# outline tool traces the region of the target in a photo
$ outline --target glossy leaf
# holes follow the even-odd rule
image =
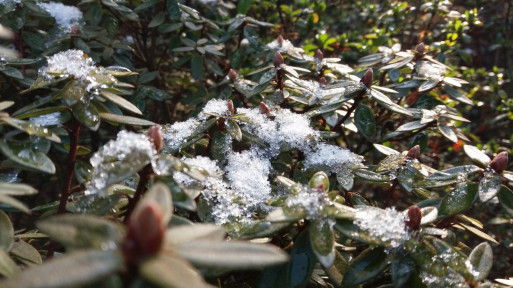
[[[115,123],[126,124],[134,126],[152,126],[156,125],[155,123],[144,119],[134,117],[115,114],[107,113],[99,113],[99,116],[107,121],[113,122]]]
[[[122,108],[133,113],[140,115],[142,115],[142,112],[133,104],[129,101],[120,96],[110,92],[103,90],[102,89],[101,95],[110,101]]]
[[[471,267],[468,267],[475,281],[480,281],[485,280],[490,271],[492,267],[493,261],[493,254],[492,250],[490,246],[487,242],[483,242],[474,248],[470,254],[468,258],[469,266]]]
[[[497,195],[500,203],[505,211],[512,217],[513,217],[513,191],[511,190],[507,187],[503,185]]]
[[[387,175],[383,175],[369,170],[363,169],[356,169],[351,172],[356,176],[364,179],[369,181],[382,182],[390,182],[390,180],[388,176]]]
[[[387,255],[382,248],[370,248],[364,251],[349,263],[349,266],[342,282],[344,287],[349,287],[364,283],[364,282],[368,281],[377,276],[383,272],[387,266]]]
[[[74,116],[79,122],[93,131],[95,131],[99,128],[100,122],[100,117],[98,111],[94,105],[86,105],[79,101],[71,107]]]
[[[365,105],[359,105],[355,111],[354,120],[360,134],[362,134],[365,138],[369,140],[373,138],[376,133],[376,123],[373,111],[369,107]]]
[[[323,267],[327,268],[331,267],[335,259],[334,244],[334,235],[329,222],[331,220],[321,220],[312,222],[309,228],[309,233],[312,249]]]
[[[116,272],[122,269],[123,265],[123,261],[120,255],[113,251],[83,250],[82,251],[72,252],[64,256],[53,259],[43,265],[33,266],[4,281],[0,281],[0,286],[7,288],[21,287],[40,288],[77,287],[91,284]],[[70,269],[72,266],[80,269]],[[63,270],[66,274],[63,278]]]
[[[485,174],[481,179],[479,183],[479,197],[482,202],[488,201],[489,200],[494,197],[499,191],[501,187],[502,182],[501,180],[501,176],[496,173],[491,172],[491,175],[486,173]]]
[[[464,145],[463,147],[466,154],[474,161],[484,166],[488,166],[491,160],[488,156],[476,147],[474,146],[468,145]]]
[[[37,227],[44,233],[48,235],[52,239],[60,243],[69,249],[91,248],[106,249],[112,249],[118,245],[122,240],[124,235],[120,227],[111,221],[101,218],[84,214],[68,214],[52,216],[37,223]]]
[[[197,224],[193,225],[189,225],[181,226],[169,229],[166,232],[165,241],[165,245],[171,246],[196,240],[224,241],[225,236],[226,232],[222,227],[212,224]]]
[[[297,237],[291,250],[290,255],[290,261],[287,268],[288,281],[291,287],[301,287],[305,286],[308,281],[313,270],[316,262],[315,255],[312,250],[310,241],[309,232],[305,230]]]
[[[226,128],[231,137],[238,141],[241,141],[242,139],[242,132],[239,126],[234,120],[230,119],[229,119],[225,121],[226,125]]]
[[[438,123],[438,129],[444,137],[445,137],[456,144],[458,142],[458,138],[455,132],[448,126],[439,122]]]
[[[139,274],[150,282],[160,287],[171,287],[180,288],[199,287],[197,288],[206,287],[213,287],[205,282],[199,273],[187,262],[177,257],[172,257],[156,256],[142,263],[139,268]]]
[[[400,256],[391,262],[391,267],[392,279],[394,286],[398,288],[402,287],[406,287],[405,285],[415,270],[415,262],[410,257],[406,256]]]
[[[443,215],[452,215],[457,214],[464,211],[470,207],[477,199],[478,193],[478,185],[474,183],[467,184],[465,183],[460,183],[443,198],[440,206],[439,213]]]
[[[44,172],[50,174],[55,174],[55,167],[53,163],[49,157],[43,153],[36,151],[32,150],[32,148],[25,145],[16,143],[17,142],[6,140],[5,138],[0,141],[0,151],[8,158],[16,163],[28,168]]]
[[[23,212],[30,214],[31,212],[27,205],[24,203],[8,195],[0,194],[0,203],[9,205],[10,206]]]

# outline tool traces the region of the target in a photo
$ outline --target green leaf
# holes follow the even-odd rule
[[[267,215],[265,219],[266,221],[275,222],[287,222],[292,223],[304,218],[305,218],[306,215],[302,209],[296,209],[294,208],[290,209],[279,207],[275,209]]]
[[[134,113],[142,116],[142,112],[133,104],[129,101],[120,96],[110,92],[103,90],[102,89],[101,94],[101,95],[110,101],[122,108],[126,110]]]
[[[359,133],[363,135],[367,139],[372,141],[372,140],[376,133],[376,123],[374,113],[368,106],[364,105],[359,105],[356,109],[354,117],[355,125],[357,126]]]
[[[237,6],[237,13],[240,14],[246,15],[248,12],[252,3],[252,0],[239,0]]]
[[[95,106],[90,104],[86,105],[80,101],[78,101],[72,106],[71,106],[74,117],[82,124],[87,127],[93,131],[95,131],[99,128],[100,122],[100,118],[97,110]]]
[[[226,233],[222,227],[212,224],[196,224],[194,225],[189,225],[174,227],[166,231],[165,244],[166,245],[172,246],[197,240],[223,241],[225,237]]]
[[[165,225],[171,220],[173,213],[174,208],[170,190],[164,183],[158,182],[151,186],[149,190],[144,197],[138,204],[136,208],[139,207],[143,207],[146,201],[151,201],[157,204],[160,208],[163,214],[163,220],[162,220]]]
[[[464,145],[463,147],[465,152],[467,155],[469,157],[474,161],[484,166],[488,166],[491,160],[487,155],[476,147],[474,146],[468,145]]]
[[[415,270],[415,261],[406,255],[404,256],[400,256],[392,261],[391,266],[392,279],[394,286],[398,288],[401,287],[405,287],[405,285],[408,281],[412,274]]]
[[[289,287],[305,287],[309,280],[313,270],[316,262],[315,255],[312,250],[312,246],[310,242],[309,232],[305,230],[297,237],[291,250],[290,255],[290,261],[287,267]]]
[[[191,59],[191,73],[194,79],[197,80],[201,79],[203,76],[203,59],[200,55],[194,54]]]
[[[122,241],[124,236],[120,227],[113,222],[99,217],[83,214],[66,214],[49,217],[37,223],[37,227],[44,233],[48,235],[52,239],[60,243],[70,249],[92,248],[105,249],[111,249]]]
[[[21,196],[22,195],[32,195],[37,193],[36,189],[28,185],[20,183],[12,183],[0,182],[0,194],[9,195]]]
[[[442,135],[451,141],[455,143],[456,143],[458,142],[458,138],[455,132],[448,126],[439,122],[437,123],[438,129]]]
[[[54,174],[56,169],[52,161],[48,156],[41,152],[35,151],[30,147],[26,145],[12,141],[10,141],[4,138],[5,139],[0,140],[0,151],[8,158],[18,164],[28,168],[33,169],[44,172],[50,174]]]
[[[468,260],[470,264],[469,271],[472,275],[475,281],[480,281],[485,280],[489,273],[492,267],[493,261],[493,254],[492,250],[490,246],[487,242],[483,242],[474,248],[470,254]]]
[[[468,183],[460,183],[442,199],[440,206],[439,213],[442,215],[452,215],[457,214],[464,211],[469,208],[477,199],[478,193],[478,185],[475,183],[466,184]]]
[[[1,210],[0,211],[0,249],[4,250],[5,251],[9,251],[14,242],[14,231],[13,226],[7,214]]]
[[[135,126],[152,126],[156,125],[155,123],[144,119],[134,117],[115,114],[107,113],[99,113],[99,116],[103,119],[111,122],[130,125]]]
[[[140,85],[141,84],[146,83],[151,81],[155,79],[159,76],[159,71],[153,71],[151,72],[147,72],[140,74],[138,81]]]
[[[42,260],[41,256],[37,250],[31,245],[24,241],[20,240],[15,242],[9,252],[12,255],[20,261],[26,264],[42,264]]]
[[[343,287],[349,287],[357,285],[366,282],[379,275],[384,271],[387,266],[387,255],[382,248],[376,248],[369,248],[364,251],[349,263],[349,266],[342,282]]]
[[[0,203],[9,205],[10,206],[23,212],[30,214],[31,212],[27,205],[20,201],[8,195],[0,194]]]
[[[331,220],[321,220],[312,222],[309,228],[309,233],[312,249],[323,267],[327,268],[331,267],[334,262],[335,258],[334,245],[334,235],[329,222]]]
[[[72,252],[61,257],[52,259],[43,265],[33,266],[14,276],[6,280],[0,282],[0,287],[11,288],[17,287],[36,288],[50,288],[79,287],[94,283],[96,281],[106,277],[122,269],[124,264],[122,257],[117,253],[113,251],[83,250],[82,251]]]
[[[186,288],[195,287],[215,287],[206,283],[198,272],[188,263],[180,258],[174,257],[156,256],[142,263],[139,268],[139,274],[150,282],[160,287]]]
[[[482,202],[485,202],[489,200],[494,197],[499,191],[501,187],[502,182],[501,179],[501,175],[498,174],[493,172],[490,172],[490,174],[486,173],[485,174],[481,179],[479,183],[479,197]]]
[[[171,18],[176,19],[180,18],[181,14],[181,11],[176,0],[167,0],[167,6],[166,4],[167,11],[169,14]]]
[[[257,269],[286,262],[288,259],[288,255],[275,246],[238,241],[214,242],[206,240],[199,240],[177,245],[174,252],[190,262],[197,267],[231,269],[243,270],[246,269]]]
[[[362,178],[366,180],[377,182],[390,182],[389,176],[380,174],[369,170],[363,169],[355,169],[351,172],[356,176]]]
[[[1,72],[6,75],[10,77],[18,79],[22,79],[24,78],[22,73],[17,69],[12,67],[5,67]]]
[[[9,277],[16,274],[20,271],[20,269],[17,265],[9,256],[3,249],[0,249],[0,274],[4,276]]]
[[[513,191],[511,190],[507,187],[503,185],[502,185],[500,190],[498,194],[497,195],[500,203],[505,211],[512,217],[513,217]]]
[[[148,25],[149,28],[153,28],[158,26],[160,25],[164,22],[165,18],[165,13],[161,11],[155,16],[153,18]]]
[[[400,126],[395,130],[398,132],[404,132],[416,130],[420,129],[426,126],[428,124],[426,123],[421,124],[421,121],[419,120],[415,121],[414,121],[406,123]]]
[[[225,123],[226,123],[226,128],[231,137],[238,141],[241,141],[242,139],[242,132],[239,126],[235,121],[231,119],[227,119]]]

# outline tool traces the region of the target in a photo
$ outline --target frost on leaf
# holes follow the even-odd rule
[[[57,25],[64,31],[69,31],[73,25],[79,24],[79,22],[82,18],[83,14],[77,7],[64,5],[65,4],[54,2],[50,2],[46,3],[40,2],[36,4],[47,11],[55,20]]]
[[[369,206],[363,206],[356,209],[354,224],[358,226],[360,230],[366,232],[373,241],[379,244],[384,244],[394,248],[401,246],[405,241],[409,239],[409,235],[408,230],[405,224],[406,218],[404,214],[391,208],[382,209]]]
[[[163,152],[168,153],[173,153],[180,150],[181,146],[185,143],[188,137],[191,136],[195,129],[200,123],[197,119],[191,118],[186,121],[182,122],[177,122],[171,125],[169,124],[162,126],[162,133],[164,144],[163,148]]]
[[[118,133],[116,140],[111,140],[102,147],[91,157],[90,162],[93,168],[91,176],[91,180],[88,184],[85,193],[87,195],[99,195],[103,196],[106,190],[110,185],[118,183],[128,178],[138,171],[153,160],[156,154],[153,144],[150,142],[146,135],[124,131]]]
[[[295,194],[288,197],[285,203],[285,211],[289,211],[293,214],[299,214],[306,215],[305,219],[312,220],[316,220],[324,218],[327,216],[324,208],[333,204],[326,192],[323,188],[308,188],[304,186]]]

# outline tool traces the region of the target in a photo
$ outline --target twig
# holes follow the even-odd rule
[[[127,211],[125,215],[124,222],[124,223],[128,223],[130,217],[136,205],[145,192],[146,185],[153,175],[153,170],[151,164],[148,164],[138,173],[140,178],[139,181],[136,191],[133,196],[129,201]]]

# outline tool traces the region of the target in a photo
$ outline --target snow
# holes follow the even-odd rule
[[[324,171],[328,173],[335,173],[355,167],[362,167],[362,157],[349,151],[348,149],[341,148],[341,147],[324,143],[320,143],[310,152],[305,155],[306,157],[304,163],[305,168],[311,168]]]
[[[182,146],[186,141],[189,136],[191,136],[195,128],[201,124],[196,118],[191,118],[186,121],[182,122],[177,122],[171,125],[168,124],[161,127],[163,140],[163,152],[171,154],[176,151],[180,151]]]
[[[103,195],[105,191],[110,185],[115,184],[129,177],[154,159],[156,152],[152,144],[146,135],[125,131],[120,131],[116,139],[108,142],[103,146],[91,157],[90,162],[93,168],[91,176],[91,180],[88,184],[85,193],[87,195]]]
[[[209,117],[209,114],[216,114],[221,116],[224,117],[230,116],[230,112],[228,109],[227,100],[213,99],[208,102],[207,102],[205,106],[202,110],[202,113],[197,117],[201,120],[204,120]]]
[[[61,3],[53,2],[44,3],[40,1],[37,5],[46,10],[55,20],[57,25],[64,31],[69,31],[73,25],[78,25],[83,16],[82,12],[76,7],[72,6],[68,6]]]
[[[53,55],[47,60],[48,64],[47,67],[43,68],[39,72],[50,78],[54,78],[56,74],[64,74],[59,77],[67,77],[72,76],[76,79],[85,81],[93,70],[96,69],[94,61],[83,52],[84,51],[71,49]]]
[[[379,243],[386,244],[393,248],[396,248],[402,245],[405,241],[409,239],[409,235],[408,230],[405,224],[406,219],[403,213],[391,208],[382,209],[370,206],[362,206],[356,208],[355,218],[353,223],[358,226],[360,230],[366,231],[373,240]]]
[[[305,186],[300,189],[298,193],[287,198],[285,202],[285,209],[292,210],[294,214],[300,211],[306,214],[306,219],[310,220],[314,220],[321,219],[326,217],[324,207],[327,207],[333,203],[329,198],[325,190],[320,188],[309,188]]]

